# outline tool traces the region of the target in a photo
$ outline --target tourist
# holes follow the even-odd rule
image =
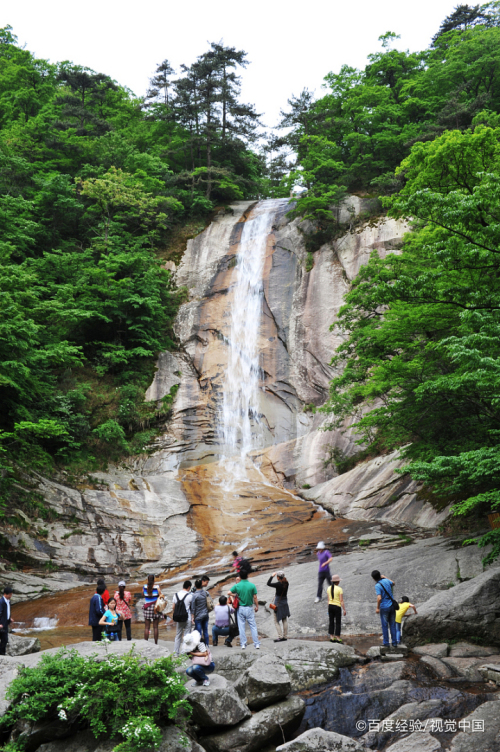
[[[174,594],[173,599],[173,620],[176,624],[176,631],[174,647],[174,651],[176,655],[180,655],[181,646],[183,639],[191,630],[190,609],[193,596],[191,589],[192,584],[190,580],[186,580],[183,585],[183,589]]]
[[[207,589],[210,578],[206,573],[197,579],[201,580],[202,586],[203,589]],[[195,580],[195,584],[192,588],[191,592],[194,593],[196,592],[196,582]]]
[[[92,641],[101,641],[102,630],[99,623],[106,610],[106,607],[103,600],[102,595],[105,589],[105,582],[100,578],[97,582],[96,593],[91,597],[89,608],[89,624],[92,628]]]
[[[97,580],[97,586],[102,586],[104,589],[102,594],[102,598],[105,606],[106,606],[106,608],[110,598],[109,590],[108,592],[105,581],[102,577]]]
[[[100,620],[98,625],[104,626],[107,639],[111,641],[119,641],[119,627],[120,617],[116,609],[117,603],[116,599],[113,597],[108,600],[108,607],[104,614]]]
[[[416,615],[417,613],[416,607],[413,604],[409,602],[409,598],[406,596],[402,596],[400,604],[400,608],[395,612],[396,632],[397,642],[398,646],[401,642],[402,632],[402,621],[403,617],[408,616],[407,612],[411,607]]]
[[[215,624],[212,628],[212,645],[217,647],[219,635],[227,636],[225,642],[225,646],[232,647],[232,638],[230,634],[231,613],[234,613],[234,609],[228,604],[228,600],[226,596],[221,596],[219,599],[219,605],[215,606]]]
[[[283,571],[279,571],[272,574],[267,583],[268,586],[274,588],[276,592],[273,603],[274,608],[272,608],[274,615],[275,625],[278,637],[274,642],[287,641],[288,625],[288,618],[290,614],[287,597],[289,584]],[[273,584],[272,579],[277,576],[277,582]]]
[[[326,579],[331,586],[331,577],[329,565],[333,558],[330,552],[326,548],[324,542],[320,541],[317,545],[317,556],[319,563],[317,596],[314,603],[318,603],[322,600],[323,584]]]
[[[238,551],[234,551],[232,552],[233,560],[232,567],[236,572],[239,576],[239,571],[241,562],[243,561],[243,557],[238,555]]]
[[[11,606],[10,602],[13,591],[10,586],[5,586],[3,590],[3,596],[0,600],[0,655],[6,656],[6,649],[8,642],[8,636],[9,634],[8,629],[11,622]]]
[[[125,590],[126,583],[123,579],[118,584],[118,590],[115,592],[114,597],[117,605],[116,610],[121,618],[119,621],[119,639],[121,642],[123,625],[125,625],[126,635],[128,641],[132,640],[131,629],[131,623],[132,613],[130,607],[132,596],[130,592]]]
[[[380,614],[383,638],[383,646],[389,647],[389,630],[393,648],[397,643],[397,639],[395,619],[395,610],[393,604],[393,597],[392,588],[395,582],[384,576],[383,577],[377,569],[370,574],[375,582],[375,590],[377,594],[377,602],[376,613]]]
[[[255,648],[260,650],[257,627],[255,619],[255,614],[258,610],[257,589],[254,583],[248,582],[248,576],[246,572],[242,570],[240,582],[232,586],[229,593],[237,593],[239,601],[237,616],[241,649],[245,649],[247,644],[246,631],[246,623],[249,624],[250,629]]]
[[[154,584],[155,578],[153,574],[149,574],[147,582],[143,587],[143,593],[145,600],[143,608],[145,620],[144,638],[147,642],[149,638],[151,621],[153,621],[154,639],[156,645],[158,642],[158,635],[159,621],[162,617],[162,614],[155,611],[155,607],[158,599],[162,593],[160,587]]]
[[[199,631],[195,630],[185,636],[182,644],[181,653],[189,655],[192,659],[192,665],[186,669],[186,674],[195,680],[190,686],[209,686],[210,682],[207,674],[212,673],[215,667],[208,645],[202,641]]]
[[[209,645],[208,626],[209,617],[208,604],[208,599],[206,591],[203,588],[203,581],[199,579],[195,581],[195,592],[192,597],[191,606],[191,611],[193,616],[195,628],[203,637],[205,644]]]
[[[340,637],[341,633],[341,620],[342,612],[345,617],[346,611],[343,596],[343,589],[339,586],[340,580],[339,575],[332,575],[332,581],[330,586],[327,590],[328,602],[329,624],[329,630],[330,642],[343,643]]]

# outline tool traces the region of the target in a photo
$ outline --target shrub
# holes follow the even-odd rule
[[[57,718],[79,728],[90,727],[96,739],[105,734],[118,741],[116,752],[137,752],[146,748],[156,748],[161,740],[160,720],[180,721],[189,717],[190,707],[184,698],[185,690],[182,676],[174,671],[180,660],[169,656],[148,663],[132,650],[124,656],[107,655],[105,660],[96,660],[97,656],[83,657],[74,650],[63,648],[54,655],[44,655],[35,668],[22,667],[18,676],[11,684],[8,691],[11,708],[0,721],[0,730],[7,730],[19,721],[48,722]],[[11,746],[10,752],[21,752],[24,748],[24,739],[22,734]]]

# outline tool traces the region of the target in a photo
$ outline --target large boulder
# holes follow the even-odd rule
[[[387,752],[436,752],[442,748],[441,744],[438,739],[437,739],[427,732],[414,732],[407,737],[398,741],[387,749]]]
[[[428,668],[433,676],[439,679],[449,679],[455,675],[452,669],[441,660],[438,658],[428,655],[421,657],[420,663]]]
[[[252,717],[230,730],[202,738],[203,746],[210,752],[255,752],[279,735],[290,732],[299,726],[305,710],[305,702],[297,696],[293,696],[286,700],[257,712]]]
[[[320,728],[313,728],[302,734],[294,740],[277,747],[275,752],[363,752],[364,748],[360,743],[346,736],[332,732],[326,731]]]
[[[269,654],[265,654],[251,666],[235,684],[235,688],[238,693],[247,703],[252,710],[257,710],[282,700],[287,697],[291,690],[291,680],[282,658]]]
[[[468,752],[472,749],[476,752],[498,752],[500,749],[500,703],[496,699],[483,704],[460,722],[463,729],[454,737],[450,747],[450,752]]]
[[[440,643],[436,644],[427,644],[422,646],[414,647],[413,652],[418,655],[426,656],[430,656],[439,659],[448,655],[449,647],[447,643]]]
[[[193,709],[192,719],[199,726],[209,728],[234,725],[249,717],[251,713],[242,701],[233,687],[221,676],[212,674],[210,678],[210,687],[201,686],[190,689],[190,694],[187,698]]]
[[[6,655],[13,657],[21,656],[39,652],[41,648],[40,640],[37,638],[18,636],[19,635],[9,634],[9,639],[6,651]]]
[[[309,643],[302,641],[288,640],[290,641],[278,643],[276,647],[276,654],[282,658],[290,674],[293,691],[303,690],[315,685],[330,682],[338,676],[340,668],[356,664],[358,659],[353,648],[346,645],[326,643]]]
[[[494,645],[500,645],[500,568],[495,568],[432,597],[418,608],[418,614],[408,617],[405,626],[405,639],[410,645],[429,639],[433,640],[459,638],[463,638],[472,634]]]
[[[408,727],[409,722],[420,721],[431,718],[440,714],[444,706],[443,700],[438,699],[431,699],[418,702],[411,702],[403,705],[384,719],[381,725],[381,730],[373,731],[369,731],[363,738],[366,747],[378,749],[387,743],[395,734],[397,728]]]

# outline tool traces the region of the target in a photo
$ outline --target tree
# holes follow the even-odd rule
[[[175,71],[166,58],[162,63],[157,66],[155,74],[150,80],[150,87],[146,95],[145,100],[148,104],[158,100],[168,107],[169,104],[169,90],[172,84],[170,80],[171,76],[175,74]]]
[[[432,40],[433,46],[442,35],[454,30],[465,30],[481,23],[485,23],[490,21],[491,15],[487,12],[490,5],[481,5],[470,6],[467,4],[460,4],[455,7],[454,11],[443,20],[438,31],[434,36]]]

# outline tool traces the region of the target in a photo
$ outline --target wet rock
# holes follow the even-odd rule
[[[474,712],[462,719],[461,724],[466,727],[454,737],[450,747],[450,752],[468,752],[472,749],[476,752],[497,752],[500,748],[500,707],[498,701],[494,700],[485,703],[478,707]]]
[[[447,643],[440,643],[438,644],[431,644],[414,647],[412,652],[418,655],[425,655],[434,657],[438,659],[448,655],[449,647]]]
[[[408,617],[405,626],[405,640],[413,643],[429,638],[434,639],[463,637],[472,633],[494,645],[500,645],[500,619],[496,618],[500,610],[500,568],[494,568],[433,597],[418,608],[418,614]]]
[[[12,634],[9,634],[9,640],[7,647],[6,654],[11,657],[21,656],[39,652],[41,648],[40,640],[38,638],[24,637]]]
[[[409,736],[399,741],[387,748],[387,752],[436,752],[442,748],[441,744],[438,739],[437,739],[430,734],[425,732],[414,732]]]
[[[363,752],[364,747],[358,742],[346,736],[331,732],[318,728],[314,728],[302,734],[292,741],[277,747],[275,752]]]
[[[434,676],[440,679],[447,679],[455,675],[453,670],[439,659],[435,657],[429,655],[425,655],[420,659],[420,663],[428,667]]]
[[[203,745],[208,752],[254,752],[261,749],[262,745],[270,741],[279,734],[290,732],[299,725],[305,709],[305,702],[297,696],[292,696],[291,698],[257,712],[250,718],[234,728],[224,732],[202,738]]]
[[[432,699],[423,701],[406,703],[392,713],[383,720],[384,726],[384,730],[369,732],[362,738],[366,746],[373,749],[379,749],[387,743],[398,731],[403,732],[408,729],[408,722],[413,721],[422,721],[431,718],[440,713],[443,707],[443,702],[439,699]]]
[[[193,709],[192,719],[197,725],[208,728],[234,725],[249,717],[251,713],[241,700],[234,688],[221,676],[212,673],[210,677],[210,686],[190,688],[190,692],[187,698]]]
[[[257,710],[279,701],[287,697],[291,690],[291,681],[283,659],[277,656],[265,655],[253,663],[236,684],[235,689],[248,705],[251,710]]]
[[[499,654],[499,650],[491,647],[485,647],[464,642],[460,642],[450,647],[449,656],[455,658],[472,658],[477,657],[481,658]]]

